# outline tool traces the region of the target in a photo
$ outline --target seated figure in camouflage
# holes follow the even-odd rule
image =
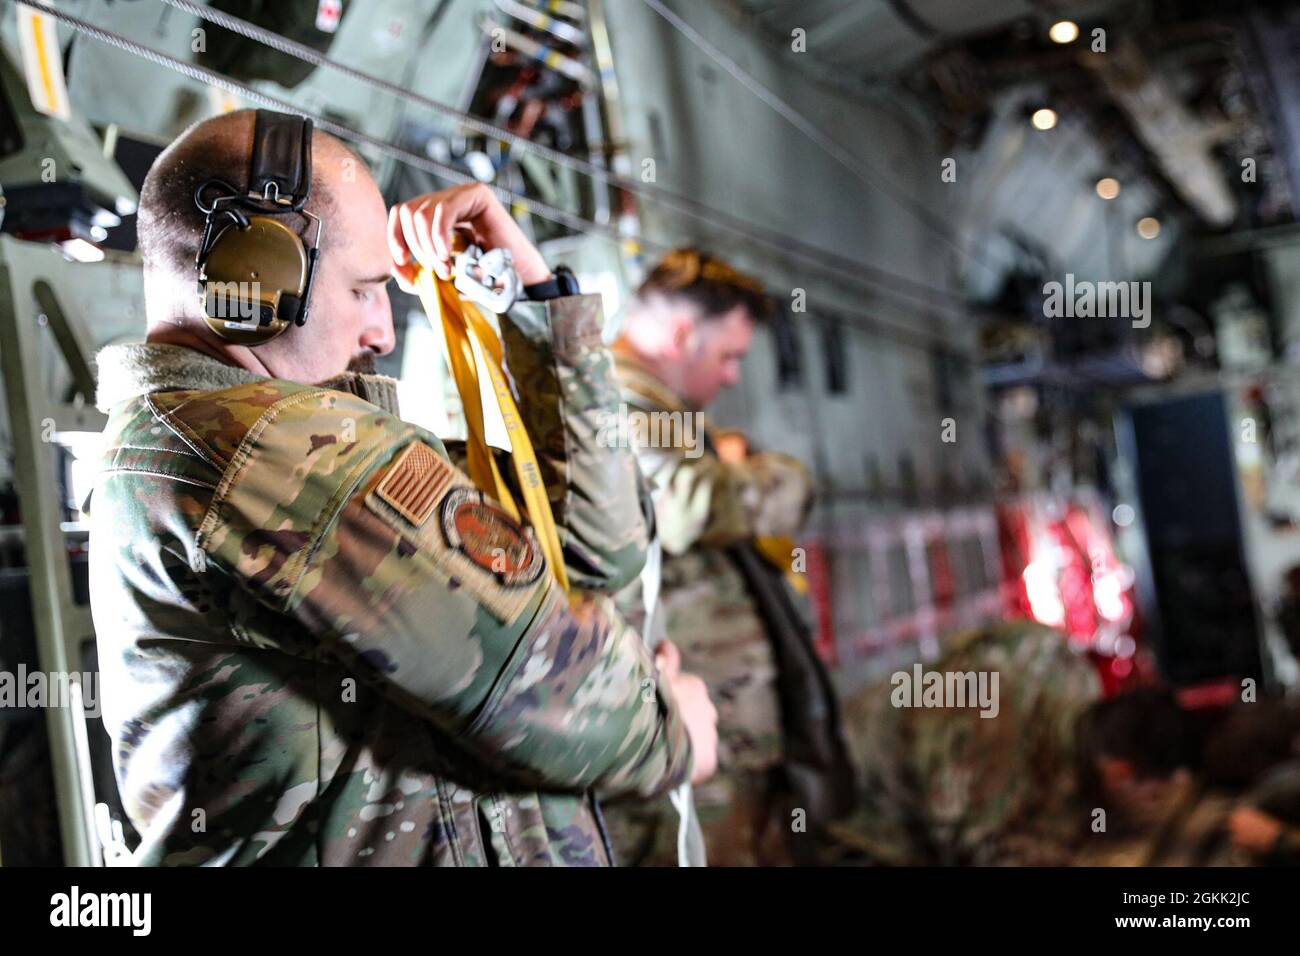
[[[1101,693],[1094,665],[1070,647],[1065,635],[1026,621],[953,635],[939,659],[909,666],[848,700],[844,717],[859,781],[859,805],[855,816],[831,826],[840,843],[841,861],[875,866],[1068,864],[1089,820],[1075,798],[1074,749],[1076,720]],[[949,691],[963,691],[963,701]]]

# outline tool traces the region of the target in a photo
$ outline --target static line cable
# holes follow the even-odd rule
[[[317,128],[343,139],[366,144],[378,151],[455,184],[479,182],[467,173],[343,125],[297,105],[265,93],[209,69],[184,61],[100,27],[57,8],[34,4],[28,0],[13,0],[52,17],[79,32],[142,59],[167,68],[198,82],[209,84],[272,109],[312,118]],[[532,214],[583,234],[593,235],[622,245],[627,240],[615,227],[603,225],[503,188],[486,184],[502,202],[521,207]],[[838,313],[852,316],[860,327],[924,349],[942,343],[942,337],[893,322],[838,309]],[[672,247],[662,243],[639,240],[648,249],[662,254]],[[833,278],[844,278],[835,270],[818,265],[817,270]]]
[[[330,58],[312,48],[283,37],[273,31],[192,0],[161,0],[163,3],[317,67],[325,67],[455,121],[481,135],[498,140],[601,181],[611,182],[641,198],[648,199],[696,220],[767,247],[784,258],[801,257],[813,265],[858,273],[863,280],[883,286],[897,286],[893,291],[910,297],[909,305],[946,308],[962,318],[968,317],[965,304],[916,280],[802,242],[764,228],[667,189],[626,176],[587,160],[558,151],[467,113]]]

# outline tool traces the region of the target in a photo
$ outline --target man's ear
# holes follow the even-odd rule
[[[1134,775],[1134,769],[1130,761],[1103,755],[1098,759],[1098,766],[1103,783],[1107,789],[1116,789],[1132,782]]]
[[[669,345],[672,352],[671,360],[680,360],[689,356],[696,348],[698,341],[698,331],[696,323],[686,310],[676,309],[669,313],[670,330]]]

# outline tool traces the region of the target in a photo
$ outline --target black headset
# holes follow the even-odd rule
[[[197,187],[193,201],[206,218],[197,258],[198,288],[206,323],[213,332],[225,340],[249,346],[263,345],[293,325],[304,326],[322,235],[322,221],[304,208],[310,194],[312,119],[260,109],[256,111],[247,193],[243,193],[222,179],[210,178]],[[292,215],[315,223],[315,236],[311,246],[283,221]]]

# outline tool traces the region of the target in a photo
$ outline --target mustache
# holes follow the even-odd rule
[[[347,371],[352,372],[366,374],[374,374],[376,371],[376,360],[375,353],[369,350],[365,350],[354,355],[347,365]]]

